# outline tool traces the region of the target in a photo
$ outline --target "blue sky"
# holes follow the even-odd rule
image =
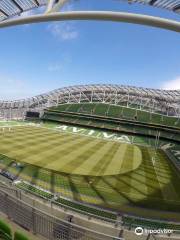
[[[17,99],[32,96],[65,86],[83,84],[107,83],[114,84],[120,84],[156,88],[180,88],[180,34],[169,31],[131,24],[121,23],[83,21],[69,21],[27,25],[2,29],[0,31],[0,91],[0,99]],[[180,16],[170,12],[137,4],[129,5],[124,2],[113,0],[76,0],[64,8],[65,11],[72,10],[105,10],[124,11],[147,14],[180,20]]]

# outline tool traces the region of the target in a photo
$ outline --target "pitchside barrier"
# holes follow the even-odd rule
[[[163,149],[163,150],[168,157],[171,161],[173,165],[174,165],[178,172],[179,170],[180,172],[180,162],[174,155],[167,151],[168,150]]]
[[[1,189],[31,206],[32,206],[46,213],[57,217],[58,218],[66,220],[70,215],[74,215],[73,222],[77,225],[79,225],[92,230],[95,231],[102,233],[106,235],[116,236],[120,236],[119,235],[121,229],[120,227],[121,223],[116,221],[111,222],[110,221],[108,225],[106,224],[102,224],[102,221],[105,221],[107,223],[106,219],[102,218],[98,219],[96,215],[92,214],[85,214],[77,212],[76,209],[72,209],[67,206],[63,206],[56,203],[51,200],[47,200],[47,198],[44,198],[40,197],[39,199],[39,195],[33,194],[27,191],[18,190],[11,185],[11,182],[6,181],[6,177],[5,179],[3,176],[2,181],[0,179],[0,189]],[[1,179],[1,174],[0,177]]]
[[[84,228],[72,223],[68,222],[46,213],[31,206],[6,191],[6,188],[0,190],[0,211],[7,215],[9,219],[10,219],[19,225],[27,230],[51,240],[79,240],[77,239],[84,240],[123,240],[122,238],[114,237]]]

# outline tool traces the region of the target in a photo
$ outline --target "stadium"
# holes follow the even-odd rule
[[[171,239],[180,239],[180,190],[179,186],[180,174],[180,90],[167,90],[137,87],[115,84],[89,84],[64,87],[39,95],[19,100],[0,100],[0,239],[35,239],[102,240]],[[64,20],[68,18],[77,19],[87,19],[121,21],[143,24],[180,32],[180,22],[155,18],[135,16],[129,17],[101,14],[96,16],[92,13],[82,14],[54,13],[67,1],[52,1],[28,0],[22,1],[0,1],[0,28],[21,24],[42,21]],[[180,6],[180,1],[133,1],[129,3],[140,2],[153,6],[167,9],[179,14]],[[42,6],[47,6],[45,15],[30,16],[22,18],[13,18],[18,14]],[[18,228],[13,237],[13,231],[10,224]]]

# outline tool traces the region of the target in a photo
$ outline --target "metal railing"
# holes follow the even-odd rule
[[[1,188],[0,193],[0,211],[7,215],[9,219],[10,219],[27,230],[51,240],[79,240],[77,239],[84,240],[124,240],[118,237],[108,235],[88,229],[58,218],[47,213],[32,206],[19,199],[19,195],[18,197],[15,193],[19,193],[11,189],[7,187]],[[10,194],[11,190],[14,193]]]

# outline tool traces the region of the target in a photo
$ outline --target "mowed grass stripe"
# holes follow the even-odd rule
[[[79,191],[79,187],[75,185],[71,177],[72,176],[68,176],[69,185],[73,195],[73,199],[77,201],[82,201],[81,195]]]
[[[83,182],[85,186],[83,187],[87,189],[87,194],[85,195],[90,195],[96,199],[96,202],[102,203],[103,200],[103,203],[105,199],[104,198],[101,194],[100,190],[99,192],[97,188],[96,189],[95,179],[93,178],[88,176],[84,176]]]
[[[64,164],[62,163],[58,169],[63,171],[65,172],[74,173],[75,169],[79,167],[89,156],[95,147],[98,145],[99,141],[98,139],[93,139],[92,141],[88,141],[83,143],[83,144],[80,143],[81,148],[77,147],[72,151],[72,149],[69,149],[69,153],[62,156],[62,161]],[[86,175],[87,171],[87,169],[83,169],[83,171],[81,167],[81,170],[78,172],[75,173],[78,174]],[[52,165],[48,165],[49,168]]]
[[[139,168],[132,172],[131,172],[126,176],[122,179],[128,183],[128,182],[130,178],[130,181],[131,191],[129,192],[131,197],[132,198],[137,200],[147,198],[148,193],[148,189],[146,181],[146,177],[145,175],[144,168],[141,164],[139,167]],[[154,190],[154,188],[151,189]],[[149,187],[151,187],[150,185]]]
[[[158,191],[158,187],[156,182],[153,182],[155,184],[152,184],[153,176],[147,179],[147,175],[146,175],[144,163],[144,158],[140,166],[134,171],[128,174],[126,178],[125,176],[127,183],[130,176],[131,182],[131,191],[130,191],[132,198],[139,199],[148,199],[149,192],[150,193],[151,193],[155,191]],[[144,154],[141,155],[143,155],[142,158],[144,157]]]
[[[89,170],[89,175],[94,175],[92,174],[96,173],[96,176],[101,175],[103,175],[108,165],[111,163],[112,157],[117,150],[119,146],[118,144],[113,142],[110,142],[106,144],[106,149],[104,149],[104,153],[103,151],[99,157],[98,163],[97,161],[96,163],[91,170],[90,172]]]
[[[112,184],[112,183],[109,178],[106,178],[105,176],[101,178],[103,179],[102,180],[105,185],[105,189],[109,189],[109,191],[103,191],[106,195],[107,200],[110,205],[114,203],[118,205],[120,203],[122,205],[130,203],[134,203],[133,202],[129,197],[127,193],[127,192],[122,191],[120,188],[118,188]]]
[[[87,176],[90,182],[86,182],[82,176],[78,175],[70,175],[71,181],[68,180],[68,174],[60,173],[53,176],[39,167],[38,172],[33,168],[29,169],[25,168],[21,171],[15,169],[15,167],[11,166],[7,169],[14,172],[22,178],[23,174],[27,174],[28,180],[42,187],[59,193],[71,198],[83,200],[84,202],[96,203],[106,207],[108,206],[117,208],[124,205],[131,204],[135,206],[145,206],[151,208],[154,206],[157,209],[162,209],[164,203],[164,209],[169,206],[173,206],[176,207],[176,202],[167,201],[175,199],[174,193],[172,195],[170,181],[173,186],[177,184],[178,180],[173,171],[167,163],[168,159],[163,160],[162,154],[157,153],[157,160],[155,166],[155,170],[150,156],[153,156],[153,151],[149,150],[149,155],[146,159],[146,166],[143,161],[139,168],[132,172],[111,176],[97,177]],[[58,158],[61,159],[61,152],[63,148],[59,151],[59,147],[64,145],[65,136],[61,136],[62,132],[58,132],[48,129],[45,131],[41,128],[28,127],[28,129],[15,131],[11,133],[4,134],[5,141],[3,142],[4,148],[10,148],[14,141],[18,142],[17,150],[20,151],[19,147],[26,143],[29,147],[27,154],[31,155],[36,160],[43,160],[42,165],[44,167],[46,160],[53,161]],[[88,148],[82,152],[82,164],[80,164],[80,160],[77,155],[76,159],[78,162],[78,169],[84,171],[83,167],[90,161],[93,165],[97,159],[96,165],[102,156],[102,152],[106,151],[107,146],[110,142],[105,140],[102,145],[98,142],[94,147]],[[105,174],[112,164],[112,171],[117,170],[113,167],[118,165],[112,163],[113,160],[118,153],[124,155],[118,148],[117,152],[106,161],[102,165],[101,173]],[[167,188],[167,195],[171,194],[168,199],[163,201],[164,196],[162,194],[156,178],[154,176],[156,168],[158,172],[158,179],[164,190]],[[124,163],[127,168],[130,167],[134,168],[135,161],[129,162],[129,159],[134,155],[133,160],[137,155],[135,147],[129,157],[126,156],[126,161]],[[72,139],[73,148],[77,138],[82,139],[82,136],[68,133],[64,135],[73,136]],[[9,144],[8,138],[14,138],[12,142]],[[0,139],[0,153],[1,151],[2,144],[2,139]],[[34,149],[37,153],[33,155],[30,153]],[[18,131],[22,132],[16,139]],[[83,146],[79,144],[77,148],[81,149]],[[44,154],[42,159],[38,158],[44,153]],[[179,193],[178,187],[174,190]],[[98,144],[100,148],[95,150]],[[92,142],[92,137],[88,139]],[[92,156],[88,159],[88,154]],[[96,154],[99,154],[98,158],[96,158]],[[69,153],[69,149],[65,150]],[[110,161],[111,165],[107,165]],[[112,151],[110,147],[109,152]],[[61,144],[58,143],[62,140]],[[148,149],[142,147],[142,149]]]
[[[87,151],[86,153],[87,157],[85,161],[82,162],[80,166],[73,171],[73,173],[76,173],[84,169],[88,173],[85,175],[90,175],[89,173],[94,166],[99,160],[100,155],[101,157],[102,151],[103,153],[106,149],[107,147],[107,142],[103,141],[101,141],[99,140],[98,144],[93,148],[91,150],[91,154],[87,155]]]
[[[81,144],[85,144],[83,143],[90,141],[86,139],[82,139],[81,137],[78,137],[70,136],[70,138],[65,140],[63,139],[59,140],[58,144],[57,146],[49,145],[49,147],[44,151],[43,152],[41,147],[40,150],[38,154],[36,154],[36,158],[34,162],[34,164],[38,165],[39,166],[43,166],[48,168],[48,166],[48,165],[56,162],[56,164],[54,164],[54,166],[49,167],[49,168],[57,171],[58,170],[58,166],[61,162],[63,154],[66,155],[69,151],[71,149],[75,148]]]
[[[86,146],[83,149],[83,151],[80,151],[80,155],[76,156],[70,163],[69,162],[67,168],[71,167],[70,168],[73,174],[77,174],[88,175],[89,169],[89,157],[93,155],[97,150],[102,148],[106,143],[103,141],[99,141],[99,140],[97,141],[93,141],[93,143],[92,145],[90,144]],[[72,164],[70,167],[69,164]]]
[[[117,167],[116,166],[112,165],[112,160],[117,151],[118,151],[119,147],[119,143],[114,143],[109,154],[105,155],[104,159],[104,163],[103,161],[102,164],[98,172],[98,175],[103,176],[105,174],[106,170],[108,167],[109,166],[111,165],[112,167],[111,171],[109,172],[110,176],[112,173],[112,169]]]
[[[143,148],[142,151],[143,161],[142,166],[143,164],[143,169],[145,173],[146,181],[147,188],[149,197],[151,196],[153,198],[154,196],[154,199],[159,199],[157,198],[163,199],[163,196],[160,185],[153,167],[152,162],[152,156],[148,150],[147,148]],[[150,173],[149,171],[150,169]]]
[[[64,135],[68,135],[68,134],[64,132],[52,131],[52,130],[50,131],[49,129],[33,127],[34,128],[30,129],[27,127],[23,127],[22,129],[12,128],[12,131],[8,133],[11,134],[16,133],[16,137],[21,137],[25,135],[27,136],[27,140],[28,139],[34,136],[35,134],[38,137],[54,136],[58,136],[59,134]],[[32,133],[33,131],[33,135]]]
[[[137,169],[139,167],[142,162],[142,154],[140,148],[138,146],[134,146],[133,153],[132,169],[133,170]]]
[[[159,198],[162,197],[161,191],[159,191],[159,184],[154,179],[153,175],[150,175],[153,173],[149,173],[147,176],[145,171],[146,169],[143,161],[141,165],[137,170],[136,170],[131,173],[132,177],[135,180],[133,181],[137,181],[137,188],[141,190],[146,196],[147,199],[150,198],[150,195],[155,192],[159,192],[159,195],[155,198]]]
[[[35,128],[24,127],[20,128],[14,127],[10,130],[12,131],[5,131],[4,134],[5,136],[9,134],[12,134],[12,136],[15,132],[17,137],[21,137],[25,135],[25,134],[29,137],[33,136],[32,135],[32,131],[34,135],[35,134],[40,135],[44,134],[42,135],[47,134],[52,134],[45,129],[43,130],[38,128],[38,130]]]
[[[154,169],[156,173],[161,189],[162,192],[165,200],[167,201],[169,200],[173,201],[177,201],[179,198],[174,187],[171,182],[171,178],[172,178],[170,170],[170,168],[167,168],[168,164],[167,163],[167,157],[162,154],[161,155],[159,151],[158,154],[158,155],[154,165]],[[158,169],[163,169],[166,173],[166,177],[165,177],[160,174],[159,173]]]
[[[127,198],[127,201],[132,202],[134,202],[134,199],[137,199],[139,195],[139,193],[138,189],[134,189],[134,187],[132,184],[132,177],[131,173],[125,173],[127,174],[117,176],[116,179],[117,181],[114,188],[116,189],[120,189],[121,193]],[[137,159],[134,159],[134,150],[138,147],[131,145],[127,145],[127,147],[124,152],[123,161],[121,167],[125,172],[126,168],[128,171],[131,171],[133,167],[134,163]],[[141,162],[141,159],[138,160],[140,161],[136,164],[139,166]],[[122,187],[122,188],[120,187],[121,185]]]
[[[37,145],[38,138],[33,144],[29,145],[29,142],[26,142],[26,139],[22,139],[21,142],[21,147],[19,148],[18,149],[16,144],[11,144],[11,147],[9,147],[9,151],[7,153],[6,149],[5,151],[2,151],[10,157],[14,157],[20,160],[31,163],[32,164],[37,160],[37,156],[40,154],[43,155],[43,150],[46,151],[48,150],[49,152],[49,145],[48,141],[39,142]],[[63,140],[68,142],[72,136],[68,136],[67,139]],[[30,162],[28,160],[29,158]],[[1,146],[2,148],[2,145]]]
[[[6,153],[9,152],[8,155],[11,157],[16,157],[18,152],[19,156],[19,157],[23,157],[27,158],[29,157],[32,161],[32,159],[36,160],[36,158],[35,154],[31,156],[32,155],[28,153],[31,153],[29,145],[30,144],[26,144],[26,140],[24,140],[23,142],[22,140],[21,148],[16,148],[16,146],[10,145],[9,147],[9,151],[5,151],[4,154],[8,154]],[[42,153],[41,152],[39,148],[39,145],[36,141],[36,145],[35,143],[34,148],[38,150],[38,153]],[[49,149],[49,143],[44,141],[43,144],[46,144],[46,150]],[[20,158],[16,160],[21,160],[25,161],[25,159],[23,159]],[[2,152],[2,145],[0,147]],[[32,163],[34,162],[29,162]]]
[[[1,146],[8,150],[9,146],[7,145],[11,144],[12,148],[18,148],[16,149],[22,148],[23,144],[24,142],[25,144],[30,146],[37,145],[38,140],[40,144],[42,142],[47,142],[44,140],[48,137],[46,135],[40,134],[42,135],[42,139],[39,138],[34,131],[31,131],[31,138],[29,138],[26,134],[26,130],[20,138],[18,138],[16,133],[12,133],[14,134],[12,136],[6,135],[8,136],[4,136],[4,138],[0,140]],[[53,140],[57,139],[57,136],[52,133],[50,134],[51,138],[49,138],[49,141],[55,139]],[[64,134],[63,136],[65,136]],[[67,134],[66,136],[68,136]]]
[[[38,148],[37,149],[37,145],[34,145],[29,148],[28,152],[27,152],[29,156],[34,155],[36,155],[37,159],[41,160],[38,157],[39,154],[41,154],[42,158],[45,157],[49,157],[49,153],[52,154],[52,152],[57,150],[61,146],[72,141],[74,141],[74,137],[72,136],[65,136],[62,138],[57,139],[53,140],[50,140],[47,137],[47,141],[44,141],[39,144]],[[49,141],[52,143],[50,144],[49,145]],[[47,158],[43,159],[46,160],[46,159]]]
[[[132,200],[136,202],[137,201],[143,198],[144,195],[145,197],[148,192],[147,187],[144,183],[143,186],[139,186],[139,184],[133,177],[134,170],[133,172],[132,170],[139,169],[141,165],[142,161],[142,154],[140,150],[136,145],[133,149],[133,156],[132,165],[129,167],[132,169],[130,175],[129,176],[129,183],[131,187],[130,186],[129,192],[129,196]],[[143,182],[145,182],[146,181],[144,173],[141,177],[142,177]],[[128,180],[127,178],[126,180]],[[143,187],[143,191],[142,189]]]
[[[124,154],[123,159],[122,166],[121,164],[122,169],[127,169],[131,170],[133,165],[134,157],[134,146],[129,144],[126,149]]]
[[[111,164],[107,167],[105,173],[104,171],[104,175],[106,175],[111,172],[112,172],[112,166],[114,169],[114,174],[118,174],[122,173],[124,169],[122,168],[122,164],[124,160],[124,155],[128,145],[124,144],[119,144],[119,146],[117,150],[114,154],[111,161]]]
[[[56,137],[46,137],[41,139],[35,136],[34,135],[34,139],[30,141],[25,139],[26,138],[22,138],[21,141],[21,147],[26,146],[30,147],[29,148],[30,153],[32,148],[32,150],[38,149],[37,146],[37,141],[39,146],[49,147],[51,145],[58,143],[58,139],[59,141],[59,143],[62,139],[61,137],[60,140]],[[73,137],[71,136],[63,136],[63,138],[66,142],[66,139],[70,139]],[[45,140],[46,138],[46,142]]]
[[[91,176],[97,176],[100,175],[96,172],[99,170],[99,163],[100,165],[103,160],[102,160],[107,153],[108,155],[108,153],[111,148],[113,144],[112,142],[104,142],[104,144],[99,148],[97,150],[93,155],[89,156],[88,165],[87,164],[88,170],[88,175]],[[101,163],[100,161],[101,159]]]
[[[147,189],[145,184],[143,184],[144,188],[142,188],[142,185],[138,182],[140,181],[134,181],[132,173],[126,173],[128,174],[120,175],[115,176],[115,177],[117,181],[116,186],[117,189],[121,189],[119,190],[126,195],[131,202],[135,202],[141,199],[142,199],[147,196]]]
[[[78,148],[82,146],[87,144],[90,142],[91,142],[88,138],[84,138],[80,137],[77,141],[77,137],[73,139],[75,140],[74,141],[68,142],[64,144],[61,144],[57,150],[56,153],[51,153],[48,157],[47,161],[44,161],[44,163],[42,159],[42,161],[46,166],[46,167],[57,170],[62,171],[61,166],[64,165],[66,158],[66,157],[71,151],[72,155],[75,150],[76,152]],[[39,165],[39,162],[38,163]]]

